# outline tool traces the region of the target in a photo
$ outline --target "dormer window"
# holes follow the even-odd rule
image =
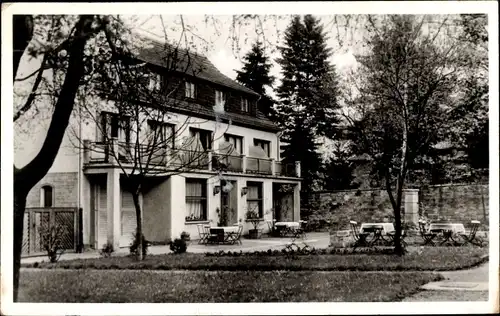
[[[185,83],[185,97],[193,99],[195,98],[195,87],[194,83],[187,81]]]
[[[244,112],[249,112],[249,108],[248,99],[242,97],[241,100],[241,111]]]
[[[225,102],[225,96],[224,92],[216,90],[215,97],[215,105],[218,106],[224,106]]]
[[[159,91],[161,88],[161,78],[160,74],[156,74],[152,73],[149,77],[149,90],[154,91]]]

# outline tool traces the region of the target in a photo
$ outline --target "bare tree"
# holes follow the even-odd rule
[[[395,222],[395,253],[403,254],[400,239],[403,227],[401,210],[403,193],[408,173],[414,168],[416,162],[427,157],[431,147],[445,136],[447,132],[441,128],[446,125],[449,111],[457,106],[458,99],[456,94],[460,87],[457,79],[464,75],[465,69],[461,60],[461,43],[450,36],[456,32],[448,23],[448,17],[443,17],[437,21],[425,16],[397,16],[384,17],[368,16],[367,37],[368,52],[357,58],[360,64],[357,80],[351,81],[357,92],[353,99],[347,99],[351,112],[345,115],[357,140],[353,143],[358,154],[369,154],[373,168],[384,183],[393,209]]]

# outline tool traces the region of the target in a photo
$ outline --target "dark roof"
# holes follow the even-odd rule
[[[252,90],[245,87],[221,73],[205,56],[191,52],[181,48],[175,49],[172,45],[163,43],[149,38],[145,39],[140,35],[144,41],[151,42],[138,50],[137,58],[148,63],[165,68],[169,68],[198,78],[233,89],[253,95],[256,97],[260,95]],[[261,112],[257,110],[256,116],[252,116],[238,113],[226,112],[219,116],[225,122],[231,121],[233,124],[246,127],[268,131],[276,132],[280,130],[274,123]],[[196,103],[177,100],[175,105],[170,107],[176,112],[211,119],[215,119],[215,113],[213,109]],[[173,60],[177,60],[175,70],[169,63]]]
[[[204,56],[182,48],[177,48],[170,44],[163,43],[150,38],[142,40],[148,43],[139,49],[137,58],[144,61],[157,66],[167,68],[173,67],[169,62],[176,59],[176,70],[180,72],[230,88],[256,96],[260,96],[259,94],[249,89],[223,74]]]

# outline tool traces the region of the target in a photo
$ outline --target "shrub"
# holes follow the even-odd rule
[[[40,233],[40,237],[41,243],[47,254],[50,262],[53,263],[57,262],[64,251],[62,241],[63,243],[62,237],[65,229],[62,225],[57,224],[53,225],[47,226],[42,226]]]
[[[134,239],[130,246],[130,254],[136,256],[140,255],[139,254],[138,252],[139,250],[139,234],[136,232]],[[142,236],[142,238],[143,244],[142,253],[143,257],[146,257],[148,250],[149,244],[145,238],[143,234]]]
[[[187,250],[187,244],[185,240],[183,239],[176,238],[173,242],[170,243],[170,249],[174,254],[178,254],[185,253]]]
[[[111,256],[114,251],[114,247],[113,244],[108,242],[108,243],[105,244],[102,249],[100,249],[99,253],[101,257],[107,258]]]

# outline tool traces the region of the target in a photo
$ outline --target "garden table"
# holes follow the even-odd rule
[[[216,241],[219,243],[223,243],[229,241],[229,237],[233,234],[238,233],[239,227],[240,226],[221,226],[217,227],[210,227],[210,234],[213,235],[217,235]]]
[[[298,222],[276,222],[275,225],[276,229],[279,231],[280,235],[281,236],[285,236],[289,233],[290,233],[294,234],[295,230],[299,229],[300,225],[300,223]]]
[[[453,237],[453,235],[465,234],[465,228],[463,224],[459,223],[431,223],[428,230],[432,233],[437,233],[441,240],[440,246],[441,245],[447,244],[452,245],[457,245],[458,243]]]
[[[381,240],[387,243],[391,242],[392,238],[388,237],[391,239],[385,239],[384,236],[389,236],[390,232],[394,232],[394,227],[392,223],[362,223],[359,232],[363,234],[364,233],[373,234],[372,240],[368,242],[373,245],[374,244],[378,241]]]

